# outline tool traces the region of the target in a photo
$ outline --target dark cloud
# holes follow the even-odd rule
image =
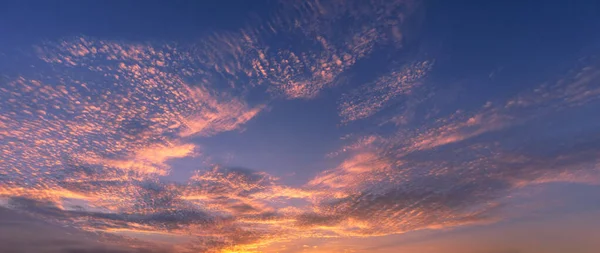
[[[49,218],[61,219],[67,221],[75,219],[87,218],[95,221],[89,224],[98,228],[130,228],[132,223],[134,224],[154,226],[157,229],[175,229],[191,225],[203,225],[208,226],[214,223],[216,217],[213,217],[207,213],[197,210],[175,209],[171,210],[157,211],[146,213],[108,213],[73,210],[64,210],[57,207],[54,203],[19,197],[9,199],[9,204],[15,208],[25,211],[29,213]]]
[[[115,249],[95,248],[68,248],[63,250],[60,252],[69,253],[155,253],[153,252],[159,253],[159,251],[149,250],[149,249],[127,250]]]
[[[114,245],[110,246],[98,242],[101,238],[95,234],[83,232],[77,229],[58,225],[51,222],[39,219],[34,216],[26,215],[4,208],[0,208],[0,252],[29,253],[55,253],[78,252],[89,252],[93,253],[97,252],[118,253],[169,253],[168,249],[136,248],[130,248],[125,245],[123,246]],[[20,199],[14,199],[13,203],[17,203],[39,209],[42,203],[34,203],[35,201]]]
[[[468,149],[457,153],[455,149],[446,149],[455,159],[439,160],[439,157],[444,157],[444,151],[437,150],[419,160],[412,160],[394,169],[399,171],[414,170],[409,181],[396,184],[384,183],[374,185],[335,202],[323,202],[319,209],[335,218],[342,217],[368,221],[383,226],[379,230],[387,228],[398,231],[406,231],[444,224],[459,224],[465,221],[486,220],[496,205],[488,205],[497,201],[519,185],[538,181],[553,180],[560,175],[569,175],[585,177],[587,171],[593,173],[597,168],[599,150],[596,148],[584,149],[585,145],[576,145],[581,148],[577,150],[567,149],[555,154],[555,157],[534,157],[508,153],[491,156],[475,156],[470,159],[463,159],[472,156]],[[314,224],[319,225],[319,219]]]
[[[38,200],[21,197],[13,197],[9,199],[8,204],[18,209],[45,216],[55,218],[66,218],[65,212],[61,209],[56,206],[56,203],[49,201]]]

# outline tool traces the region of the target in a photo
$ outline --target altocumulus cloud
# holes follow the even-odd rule
[[[500,101],[489,101],[474,109],[439,113],[427,106],[428,74],[435,69],[435,60],[427,59],[396,65],[336,98],[340,125],[346,126],[372,120],[387,130],[355,133],[344,139],[344,147],[331,154],[342,161],[298,186],[286,185],[278,178],[260,170],[216,165],[198,171],[184,182],[170,182],[163,178],[172,170],[169,160],[193,157],[202,159],[202,148],[190,138],[206,138],[230,131],[241,131],[275,100],[302,99],[309,103],[327,89],[342,85],[356,64],[380,50],[400,51],[404,42],[403,26],[419,5],[416,1],[329,1],[307,1],[301,4],[283,4],[279,11],[254,26],[231,32],[216,32],[194,45],[128,43],[81,37],[42,43],[35,48],[37,59],[30,59],[44,65],[39,72],[10,76],[10,81],[0,87],[0,193],[3,216],[3,233],[14,228],[1,244],[5,252],[186,252],[255,251],[266,245],[302,238],[366,237],[495,222],[502,219],[503,197],[528,185],[555,182],[598,183],[600,146],[599,123],[589,118],[573,123],[567,116],[598,107],[600,65],[593,60],[558,79]],[[266,89],[268,100],[250,104],[248,92]],[[32,237],[31,231],[44,231],[48,238]],[[427,117],[417,118],[415,110],[427,111]],[[396,105],[404,111],[384,114]],[[29,222],[33,216],[46,222]]]

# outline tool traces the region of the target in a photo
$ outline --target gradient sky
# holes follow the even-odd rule
[[[595,1],[514,1],[323,0],[257,1],[109,1],[1,1],[0,6],[0,251],[14,253],[84,253],[287,252],[518,253],[595,253],[600,246],[600,43],[600,5]]]

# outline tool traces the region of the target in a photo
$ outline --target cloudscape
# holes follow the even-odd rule
[[[225,1],[5,1],[0,9],[0,251],[14,253],[98,253],[287,252],[528,253],[598,252],[600,233],[600,37],[600,10],[594,1],[484,1],[342,0]]]

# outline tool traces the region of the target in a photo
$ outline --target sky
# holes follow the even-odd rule
[[[14,253],[210,253],[277,252],[528,253],[597,252],[600,244],[600,76],[600,7],[597,1],[554,1],[328,0],[210,1],[11,1],[0,2],[0,251]]]

